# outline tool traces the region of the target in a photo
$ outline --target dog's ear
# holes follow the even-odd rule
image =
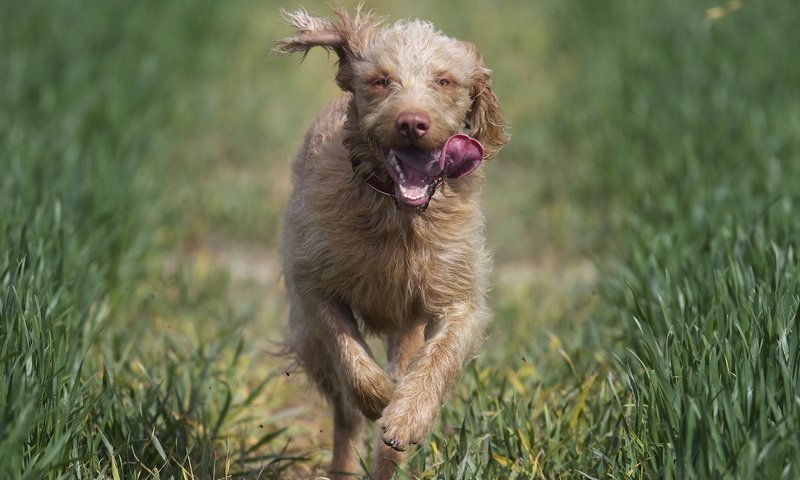
[[[472,105],[468,117],[470,135],[480,141],[486,150],[485,158],[492,158],[509,139],[505,131],[505,122],[499,102],[496,96],[490,88],[490,70],[482,66],[473,80],[472,97]]]
[[[276,41],[272,53],[287,54],[300,52],[304,58],[312,47],[318,46],[335,52],[339,58],[336,79],[338,85],[345,91],[351,91],[353,78],[352,65],[353,60],[360,58],[373,35],[376,27],[381,23],[382,19],[376,17],[373,12],[363,12],[360,5],[356,11],[355,16],[351,17],[343,7],[333,9],[336,17],[332,19],[311,16],[303,9],[291,12],[281,11],[288,24],[297,30],[296,35]]]

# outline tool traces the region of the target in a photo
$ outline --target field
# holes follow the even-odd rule
[[[800,477],[800,66],[800,5],[787,1],[693,1],[579,0],[394,2],[375,0],[367,5],[395,19],[420,16],[451,35],[475,42],[494,73],[493,88],[503,104],[513,141],[486,167],[488,236],[495,256],[492,335],[448,402],[436,428],[397,475],[398,479],[666,478],[791,479]],[[272,40],[290,33],[277,12],[296,3],[250,0],[174,2],[11,0],[0,3],[0,478],[14,479],[105,478],[312,478],[329,459],[331,423],[323,403],[276,355],[286,312],[276,246],[281,210],[290,189],[288,164],[315,112],[336,94],[331,57],[315,51],[304,62],[267,55]],[[328,14],[325,1],[303,3],[314,14]]]

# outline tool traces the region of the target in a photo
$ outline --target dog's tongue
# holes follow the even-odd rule
[[[445,144],[442,154],[445,160],[445,173],[448,178],[458,178],[467,175],[476,169],[484,158],[484,150],[480,142],[473,138],[463,134],[457,134],[450,137]]]
[[[409,207],[419,207],[427,205],[434,191],[437,180],[443,176],[450,178],[457,178],[465,176],[477,168],[483,158],[483,148],[478,141],[464,134],[457,134],[450,137],[441,149],[433,150],[424,150],[413,147],[406,147],[395,150],[389,150],[385,155],[384,159],[387,168],[395,184],[395,196],[398,202]]]

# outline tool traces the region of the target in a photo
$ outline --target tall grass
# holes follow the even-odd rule
[[[161,242],[164,179],[186,129],[196,125],[195,113],[180,111],[180,98],[199,98],[198,79],[213,74],[224,43],[208,35],[231,28],[234,17],[211,2],[164,6],[156,2],[87,2],[5,2],[0,8],[0,77],[4,86],[0,91],[0,206],[0,452],[0,475],[4,478],[130,478],[230,473],[232,460],[218,442],[223,437],[222,426],[240,401],[227,383],[242,351],[237,331],[242,316],[226,306],[215,290],[225,284],[209,284],[198,292],[186,292],[187,284],[178,277],[163,278],[164,246]],[[155,322],[164,321],[163,298],[173,293],[195,296],[189,306],[197,322],[209,317],[228,324],[215,335],[200,335],[186,346],[178,336],[150,332]]]
[[[800,104],[792,93],[800,84],[800,70],[788,57],[787,43],[800,40],[794,27],[800,11],[789,3],[746,3],[721,18],[691,2],[644,7],[632,2],[618,2],[609,6],[601,28],[595,29],[595,45],[615,44],[613,49],[598,47],[588,62],[585,117],[579,121],[588,138],[576,140],[604,175],[587,190],[620,211],[620,252],[614,277],[606,284],[611,319],[626,326],[623,342],[633,405],[627,450],[645,477],[688,478],[794,478],[800,471],[800,448],[796,427],[800,422],[800,326],[797,249],[800,244],[798,212],[800,161]],[[588,103],[592,91],[603,94],[600,99]]]

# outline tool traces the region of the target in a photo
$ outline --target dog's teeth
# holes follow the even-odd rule
[[[403,175],[403,172],[398,159],[394,151],[390,151],[390,157],[392,160],[392,164],[396,172],[401,176]]]
[[[412,195],[409,190],[410,189],[405,188],[401,183],[399,187],[402,194],[407,197],[414,200],[419,199],[425,196],[426,195],[426,191],[424,190],[418,191],[416,195]]]

